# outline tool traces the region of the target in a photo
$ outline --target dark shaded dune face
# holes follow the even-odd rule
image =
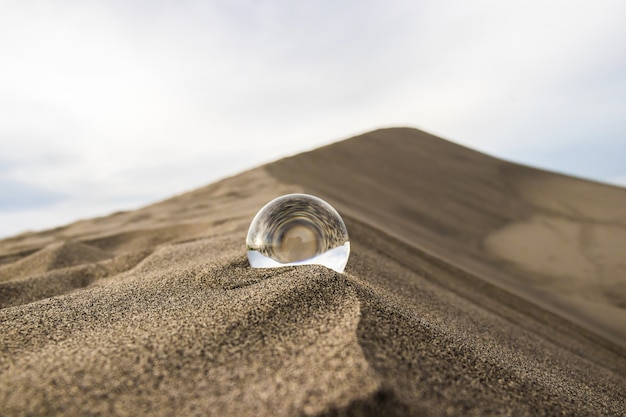
[[[266,169],[279,180],[304,186],[306,192],[316,193],[335,204],[338,210],[370,223],[380,225],[382,230],[411,244],[427,250],[451,263],[476,272],[491,282],[522,295],[585,326],[622,345],[626,345],[626,287],[623,283],[626,257],[626,190],[517,165],[491,157],[414,129],[384,129],[267,165]]]
[[[300,184],[326,195],[362,217],[385,221],[391,230],[411,237],[415,231],[432,240],[447,235],[460,238],[459,245],[477,244],[474,238],[525,214],[528,209],[511,204],[511,188],[500,176],[500,167],[503,163],[487,156],[413,129],[389,129],[375,132],[267,165],[268,171],[282,180]]]

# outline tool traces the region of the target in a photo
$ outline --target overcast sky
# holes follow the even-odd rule
[[[137,207],[192,189],[259,164],[380,127],[407,124],[505,159],[626,186],[626,1],[566,1],[428,0],[398,1],[212,0],[198,1],[58,1],[0,0],[0,236],[52,227],[79,219]]]

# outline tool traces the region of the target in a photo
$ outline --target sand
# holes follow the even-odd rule
[[[626,411],[626,286],[623,273],[626,190],[529,168],[495,159],[413,129],[385,129],[276,162],[145,208],[80,222],[45,232],[24,234],[0,241],[0,415],[316,415],[320,416],[415,415],[624,415]],[[342,214],[350,233],[352,254],[343,275],[321,266],[250,269],[245,254],[245,236],[252,217],[269,199],[291,192],[309,192],[326,199]]]

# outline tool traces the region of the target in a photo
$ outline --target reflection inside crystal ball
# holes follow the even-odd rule
[[[306,194],[289,194],[277,198],[269,202],[257,213],[249,227],[246,243],[249,262],[253,268],[266,268],[306,264],[316,264],[323,265],[338,272],[343,272],[349,256],[350,246],[347,230],[342,218],[332,206],[320,198]]]

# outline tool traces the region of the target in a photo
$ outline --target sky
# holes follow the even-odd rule
[[[70,1],[0,0],[0,237],[58,226],[72,221],[136,208],[213,182],[254,166],[381,127],[412,126],[501,158],[626,187],[626,3],[622,0],[571,1],[424,0],[401,1],[339,0],[266,0],[144,1],[92,0]]]

